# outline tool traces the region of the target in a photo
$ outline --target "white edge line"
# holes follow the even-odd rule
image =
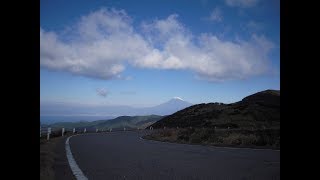
[[[69,164],[70,167],[74,176],[75,176],[77,180],[88,180],[88,179],[83,173],[77,164],[74,158],[73,157],[69,143],[69,139],[74,136],[77,136],[75,135],[68,137],[65,143],[66,154]]]

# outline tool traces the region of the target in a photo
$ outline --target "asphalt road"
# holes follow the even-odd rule
[[[70,140],[70,145],[74,158],[86,177],[93,180],[133,179],[145,180],[162,179],[166,180],[175,179],[187,180],[204,179],[217,180],[232,179],[247,180],[255,179],[260,180],[269,179],[271,180],[280,179],[280,151],[268,150],[240,149],[181,144],[167,143],[146,140],[139,138],[146,132],[117,132],[94,134],[90,134],[72,137]]]

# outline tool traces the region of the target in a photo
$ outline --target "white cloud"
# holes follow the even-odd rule
[[[250,40],[227,41],[220,39],[216,36],[211,34],[203,33],[199,36],[194,36],[183,24],[178,21],[178,15],[174,14],[169,16],[165,19],[157,19],[151,22],[143,22],[141,26],[143,30],[140,34],[135,30],[131,22],[131,18],[122,10],[108,9],[102,9],[81,18],[80,22],[76,24],[72,33],[72,40],[68,41],[63,41],[61,37],[54,32],[48,32],[40,28],[40,58],[41,66],[51,69],[66,71],[79,75],[96,78],[105,79],[116,78],[123,79],[121,74],[125,69],[125,65],[132,65],[138,68],[191,70],[197,74],[200,78],[212,81],[223,81],[223,80],[244,78],[265,73],[269,71],[268,58],[267,56],[273,45],[266,37],[253,34]]]
[[[177,21],[178,15],[176,14],[171,14],[173,15],[169,15],[166,19],[154,20],[153,22],[149,23],[143,22],[142,25],[143,32],[150,35],[146,37],[150,43],[156,44],[158,43],[162,44],[172,37],[175,36],[179,36],[190,33],[181,23]]]
[[[96,78],[105,79],[116,77],[125,69],[123,62],[127,60],[134,60],[143,56],[150,50],[145,40],[138,34],[133,31],[129,18],[124,11],[102,9],[86,16],[82,17],[79,23],[74,27],[71,35],[75,37],[71,42],[64,42],[60,40],[56,33],[52,32],[47,32],[40,28],[40,58],[41,66],[51,69],[68,71],[75,74]]]
[[[267,40],[264,36],[259,36],[253,35],[249,41],[229,42],[220,40],[215,36],[204,34],[200,37],[202,53],[206,55],[202,60],[203,61],[196,66],[198,68],[194,70],[197,71],[201,77],[207,79],[207,80],[218,81],[230,79],[242,79],[247,77],[261,74],[270,70],[269,68],[268,59],[267,55],[271,48],[273,48],[273,44]]]
[[[244,8],[251,7],[257,4],[258,0],[225,0],[225,3],[230,6],[235,7],[235,6]]]
[[[189,69],[195,72],[203,79],[214,81],[222,81],[228,79],[236,79],[243,78],[268,72],[269,69],[267,53],[273,48],[273,44],[263,36],[252,35],[251,39],[249,41],[239,40],[238,42],[224,41],[213,35],[204,33],[200,36],[195,38],[186,30],[185,30],[183,25],[178,22],[177,17],[166,22],[170,24],[175,24],[175,30],[178,29],[178,31],[173,31],[163,44],[163,51],[156,50],[155,49],[147,59],[148,64],[143,61],[139,61],[141,67],[142,66],[152,68],[175,69]],[[159,34],[163,34],[156,24],[158,22],[154,22],[149,25],[149,29],[155,28],[153,29],[160,31]],[[150,39],[152,39],[153,35],[145,34]]]
[[[210,21],[215,21],[219,22],[222,21],[222,14],[221,10],[217,7],[214,9],[213,10],[210,15],[209,18]]]

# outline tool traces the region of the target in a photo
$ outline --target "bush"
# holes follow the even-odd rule
[[[168,129],[160,131],[160,133],[159,133],[161,137],[173,136],[172,135],[173,133],[171,129]]]
[[[242,135],[240,134],[233,133],[228,136],[223,138],[223,144],[238,145],[242,144],[241,143],[240,136]]]
[[[201,130],[197,132],[199,135],[201,140],[203,141],[207,141],[210,137],[214,136],[215,132],[215,130],[210,128],[211,129],[207,129]]]
[[[209,138],[213,137],[215,133],[215,130],[211,128],[201,129],[187,128],[189,129],[184,129],[179,131],[178,136],[178,140],[180,140],[193,143],[200,143],[205,142],[209,140]]]
[[[188,135],[183,134],[178,136],[178,140],[184,141],[188,142],[190,138],[189,137]]]
[[[241,140],[241,144],[244,145],[255,145],[257,143],[258,139],[256,135],[251,134],[249,135],[242,135]]]
[[[228,136],[223,138],[223,142],[224,144],[237,145],[253,145],[257,144],[258,140],[258,138],[257,136],[252,134],[248,135],[246,135],[235,133],[233,133]]]
[[[231,129],[229,130],[225,129],[203,128],[196,129],[194,128],[183,128],[185,129],[179,128],[181,129],[168,129],[159,131],[151,134],[152,135],[147,136],[148,138],[162,141],[179,142],[185,143],[204,144],[210,143],[211,144],[231,145],[250,146],[265,146],[277,148],[280,148],[280,129],[251,130],[243,129]]]

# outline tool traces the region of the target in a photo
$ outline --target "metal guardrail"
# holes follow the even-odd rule
[[[40,125],[40,138],[45,138],[48,140],[53,137],[59,137],[63,136],[67,134],[74,134],[93,133],[98,133],[109,132],[128,131],[139,131],[144,129],[138,128],[132,128],[128,127],[118,128],[104,128],[100,129],[96,128],[88,128],[84,127],[80,128],[59,128],[45,127],[41,127]]]

